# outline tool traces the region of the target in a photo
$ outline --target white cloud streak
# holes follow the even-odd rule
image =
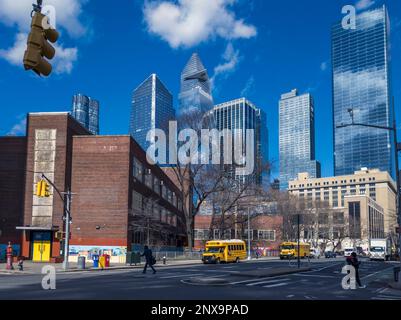
[[[213,88],[215,83],[215,82],[218,77],[226,76],[231,73],[235,71],[240,61],[240,52],[233,47],[232,43],[228,43],[228,44],[222,57],[223,58],[223,62],[218,65],[214,68],[214,74],[211,79],[211,82]]]
[[[195,46],[203,42],[219,37],[228,40],[238,39],[242,38],[247,39],[257,36],[257,29],[252,25],[246,24],[243,19],[237,19],[230,7],[235,4],[236,0],[178,0],[177,2],[167,1],[156,1],[146,0],[143,10],[144,18],[148,28],[148,32],[156,35],[167,42],[173,48],[183,47],[188,48]]]
[[[10,48],[0,48],[0,56],[11,64],[22,67],[23,56],[26,49],[26,43],[27,37],[30,27],[30,13],[32,9],[33,0],[0,0],[0,23],[11,28],[16,26],[19,32],[16,34],[14,43]],[[56,13],[57,29],[61,28],[66,30],[70,37],[76,38],[84,36],[88,31],[79,19],[82,12],[82,6],[89,0],[45,0],[43,5],[51,5],[55,7]],[[66,48],[58,43],[53,45],[56,50],[56,55],[52,63],[54,72],[58,74],[67,73],[68,75],[72,71],[74,62],[76,62],[78,57],[78,49],[75,47]]]
[[[368,8],[375,4],[375,1],[373,0],[360,0],[355,4],[357,5],[355,5],[358,10],[363,10]]]
[[[18,136],[25,135],[26,131],[26,117],[24,116],[23,118],[19,120],[19,122],[15,124],[7,134],[7,136]]]

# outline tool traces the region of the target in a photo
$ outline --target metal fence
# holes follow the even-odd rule
[[[202,253],[200,252],[187,252],[173,251],[175,252],[169,251],[158,251],[153,253],[157,261],[161,261],[164,257],[168,260],[201,260]]]

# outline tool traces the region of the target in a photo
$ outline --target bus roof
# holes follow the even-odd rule
[[[242,240],[210,240],[212,241],[207,241],[206,245],[210,245],[217,244],[215,245],[232,244],[237,244],[239,243],[244,244],[246,243]]]

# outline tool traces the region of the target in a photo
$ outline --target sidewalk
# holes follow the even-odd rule
[[[41,274],[42,268],[45,266],[51,266],[55,268],[57,273],[68,272],[92,272],[112,270],[137,269],[142,269],[144,266],[144,261],[140,264],[130,266],[129,264],[113,264],[108,268],[103,269],[99,268],[93,268],[93,263],[87,263],[85,269],[78,269],[77,263],[69,262],[69,268],[66,270],[63,269],[63,264],[61,263],[56,264],[52,263],[36,263],[29,261],[24,261],[24,271],[19,271],[17,264],[13,264],[15,270],[6,270],[6,264],[0,264],[0,274]],[[176,261],[168,261],[165,265],[159,260],[156,265],[158,267],[165,267],[191,265],[198,265],[202,263],[197,260],[178,260]]]
[[[77,263],[70,262],[68,270],[63,270],[63,264],[61,263],[56,264],[52,263],[35,263],[31,261],[24,261],[24,271],[18,271],[18,267],[16,263],[13,264],[15,270],[6,270],[6,264],[1,262],[0,267],[0,274],[41,274],[42,268],[45,266],[51,266],[55,267],[57,273],[68,272],[92,272],[112,270],[138,269],[142,269],[144,266],[144,261],[140,264],[131,266],[127,264],[112,264],[111,267],[103,269],[99,268],[93,268],[93,264],[91,262],[86,264],[86,269],[78,269]],[[202,265],[202,262],[199,260],[169,260],[164,265],[162,261],[157,261],[156,268],[163,267],[161,268],[168,267],[192,265]],[[271,260],[277,260],[277,257],[264,257],[262,258],[242,261],[241,263],[257,262],[261,262]]]

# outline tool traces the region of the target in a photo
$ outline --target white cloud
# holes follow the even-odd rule
[[[25,135],[26,131],[26,118],[25,116],[21,119],[20,119],[18,123],[13,126],[11,130],[7,133],[7,136],[18,136]]]
[[[15,37],[15,41],[12,47],[5,49],[0,49],[0,58],[4,59],[13,65],[22,66],[23,56],[26,49],[26,43],[31,21],[30,14],[32,10],[32,6],[33,0],[0,0],[0,23],[10,27],[17,27],[18,31]],[[78,18],[82,12],[82,6],[89,0],[45,0],[42,6],[49,5],[55,6],[56,12],[56,29],[65,29],[71,37],[77,38],[85,35],[88,31]],[[77,60],[78,50],[76,47],[68,48],[64,48],[60,43],[52,44],[56,50],[56,56],[51,62],[54,72],[59,74],[64,73],[70,73],[73,67],[73,63]]]
[[[226,76],[231,73],[235,71],[240,61],[240,54],[239,50],[234,49],[232,43],[228,43],[228,44],[222,57],[223,58],[223,62],[218,65],[214,68],[214,74],[211,79],[212,87],[214,87],[214,85],[216,78],[224,75]]]
[[[326,71],[328,67],[328,63],[326,62],[322,62],[320,66],[321,71]]]
[[[248,39],[256,36],[257,31],[254,26],[246,24],[243,19],[237,19],[234,12],[230,8],[237,0],[178,0],[178,2],[166,1],[156,1],[146,0],[143,10],[145,22],[147,23],[148,31],[159,36],[164,40],[167,41],[172,48],[185,47],[191,47],[208,40],[212,38],[220,37],[229,40],[243,38]]]
[[[78,50],[77,48],[65,48],[61,45],[57,44],[53,44],[56,50],[56,56],[51,62],[54,72],[58,74],[65,73],[70,74],[73,67],[73,63],[77,60]],[[22,63],[25,50],[26,50],[27,34],[25,33],[18,33],[16,37],[14,45],[10,48],[5,50],[0,48],[0,57],[8,61],[10,64],[18,66],[23,67]]]
[[[253,90],[255,83],[255,81],[254,76],[251,76],[247,81],[244,88],[242,89],[241,93],[241,97],[247,97]]]
[[[358,10],[363,10],[368,8],[375,4],[375,1],[373,0],[360,0],[355,4],[357,5],[355,5]]]
[[[82,5],[86,3],[89,0],[71,0],[67,1],[63,0],[45,0],[42,5],[51,5],[55,7],[56,13],[57,28],[62,27],[68,32],[70,36],[77,37],[83,36],[87,30],[80,21],[79,17],[82,12]],[[32,3],[37,2],[33,0],[0,0],[0,22],[11,27],[17,25],[19,30],[22,32],[28,32],[30,28],[30,13],[32,10]]]

